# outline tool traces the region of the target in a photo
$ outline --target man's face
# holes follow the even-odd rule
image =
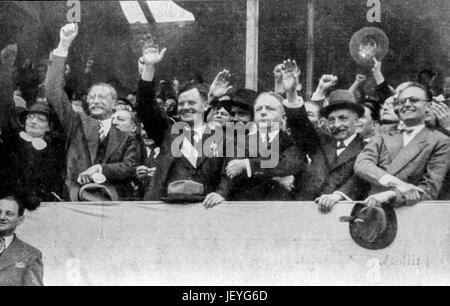
[[[395,109],[398,114],[400,119],[408,126],[412,126],[422,124],[425,122],[427,111],[431,105],[431,103],[427,102],[427,97],[425,92],[421,88],[415,87],[408,87],[399,94],[398,100],[395,104]]]
[[[391,97],[384,102],[381,109],[380,110],[380,121],[383,122],[390,122],[394,123],[399,122],[399,118],[395,112],[394,103],[394,99],[395,98]]]
[[[2,199],[0,202],[0,237],[8,236],[12,235],[15,231],[17,227],[21,225],[25,217],[19,215],[19,209],[18,205],[15,200],[11,199]]]
[[[252,119],[252,114],[251,110],[247,109],[241,107],[236,105],[237,106],[232,106],[232,108],[230,114],[230,120],[235,123],[239,122],[245,124],[249,123]]]
[[[375,131],[375,121],[373,121],[371,114],[371,109],[367,107],[364,107],[365,111],[363,117],[361,117],[358,121],[356,125],[356,132],[361,135],[366,139],[372,137]]]
[[[94,86],[88,94],[87,99],[88,106],[92,117],[99,120],[104,120],[109,118],[112,116],[115,103],[109,87],[99,85],[101,86]]]
[[[196,121],[202,122],[204,113],[206,109],[206,104],[205,102],[196,88],[195,88],[188,91],[184,92],[179,95],[178,108],[178,113],[182,121],[192,124]]]
[[[351,110],[344,109],[340,110],[337,110],[330,113],[328,117],[328,127],[333,137],[337,141],[343,141],[347,139],[356,133],[356,126],[358,119],[357,114]]]
[[[128,111],[122,110],[114,113],[112,117],[112,124],[120,130],[127,133],[133,133],[135,132],[137,128],[135,124],[133,123],[131,114]]]
[[[315,105],[310,103],[305,103],[305,108],[309,119],[315,128],[319,127],[318,126],[319,116],[319,110],[318,106]]]
[[[48,119],[46,115],[38,113],[32,113],[27,115],[25,123],[25,129],[26,133],[33,137],[37,138],[41,138],[45,136],[46,133],[50,131],[50,128]]]
[[[38,74],[39,80],[45,80],[46,76],[47,68],[44,66],[39,66],[38,69]]]
[[[264,95],[259,97],[256,101],[254,108],[255,116],[255,121],[260,127],[263,126],[269,127],[273,123],[279,123],[280,128],[284,126],[285,119],[284,110],[282,105],[276,98],[269,95]]]

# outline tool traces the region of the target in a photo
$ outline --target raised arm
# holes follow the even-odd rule
[[[58,47],[54,50],[50,56],[50,64],[47,73],[45,83],[46,96],[49,103],[54,109],[66,135],[69,134],[72,126],[75,122],[78,116],[72,109],[70,101],[64,89],[64,75],[65,65],[70,46],[78,33],[78,27],[76,23],[68,24],[61,28],[60,35],[60,41]]]
[[[13,81],[15,68],[14,67],[14,63],[16,59],[17,53],[17,45],[9,45],[1,51],[0,74],[0,137],[4,138],[7,136],[12,134],[16,128],[15,122],[11,119],[15,117],[15,110],[13,98]]]
[[[139,60],[139,67],[142,72],[141,78],[138,85],[137,98],[137,113],[144,126],[144,128],[148,136],[155,141],[158,146],[160,146],[166,132],[170,126],[169,120],[165,112],[161,110],[156,101],[155,94],[154,76],[156,69],[156,65],[161,61],[164,56],[166,49],[162,49],[161,54],[156,47],[148,47],[143,51],[143,55]]]

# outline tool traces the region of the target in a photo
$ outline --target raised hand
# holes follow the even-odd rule
[[[13,66],[16,60],[17,56],[18,49],[17,44],[9,44],[2,50],[0,54],[1,62],[3,64]]]
[[[445,103],[441,102],[433,102],[432,105],[432,111],[434,115],[435,115],[440,127],[450,130],[450,112],[449,108]]]
[[[163,48],[160,52],[156,46],[149,46],[143,50],[143,54],[141,58],[142,59],[142,63],[147,66],[154,66],[161,62],[167,50],[167,48]]]
[[[67,24],[61,28],[60,33],[60,40],[59,47],[63,49],[65,51],[67,51],[78,34],[78,24],[76,23],[69,23],[71,24]]]
[[[282,75],[283,79],[283,83],[284,89],[288,92],[292,92],[296,91],[298,79],[299,74],[301,73],[294,59],[292,62],[289,58],[288,60],[284,61],[283,66]]]
[[[213,82],[210,88],[209,92],[209,96],[210,100],[214,98],[219,98],[227,94],[227,92],[233,88],[233,86],[229,86],[231,77],[231,73],[227,70],[222,70],[224,71],[219,72]]]
[[[373,75],[376,81],[377,85],[379,85],[385,81],[384,77],[381,71],[382,66],[382,62],[377,60],[375,57],[373,57],[374,65],[372,69]]]

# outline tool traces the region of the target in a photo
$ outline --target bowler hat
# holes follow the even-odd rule
[[[321,116],[327,118],[331,112],[341,109],[349,109],[353,111],[361,118],[364,114],[364,108],[360,104],[356,103],[356,100],[354,96],[350,91],[346,90],[335,90],[330,94],[329,99],[329,105],[320,110]]]
[[[161,200],[165,202],[174,203],[193,203],[202,202],[205,197],[204,192],[204,188],[203,184],[194,181],[188,180],[178,180],[180,181],[175,181],[169,184],[167,190],[167,197],[162,197]]]
[[[366,249],[377,250],[386,248],[394,241],[397,233],[397,220],[394,208],[388,203],[384,204],[380,207],[367,207],[366,205],[358,203],[354,206],[350,217],[341,217],[341,221],[346,222],[350,222],[349,228],[351,237],[357,244]]]
[[[34,103],[29,109],[20,113],[19,118],[19,122],[24,125],[26,117],[30,114],[34,114],[36,113],[45,115],[49,121],[53,120],[54,118],[53,119],[54,114],[51,108],[47,105],[43,103]]]
[[[364,66],[373,66],[374,62],[373,61],[374,56],[378,61],[382,61],[388,52],[389,46],[389,40],[386,34],[381,29],[373,27],[364,27],[355,33],[352,37],[349,46],[350,50],[350,54],[357,63]]]
[[[78,196],[77,194],[78,201],[85,202],[103,202],[118,201],[119,198],[116,189],[112,186],[103,184],[92,183],[81,186],[78,191]]]

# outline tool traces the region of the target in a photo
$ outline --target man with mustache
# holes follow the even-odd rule
[[[136,141],[131,135],[118,129],[112,122],[112,117],[117,95],[115,89],[109,84],[101,83],[93,85],[88,92],[87,101],[89,106],[90,116],[75,113],[72,109],[70,102],[64,90],[64,74],[65,64],[69,49],[78,32],[78,24],[67,24],[60,30],[60,40],[58,48],[54,50],[50,57],[51,63],[48,70],[45,84],[48,101],[53,107],[63,128],[67,138],[67,168],[65,181],[66,197],[72,201],[78,201],[78,191],[81,186],[92,183],[102,183],[107,184],[109,188],[121,189],[125,185],[134,177],[136,163]]]
[[[345,200],[355,200],[364,199],[368,188],[366,184],[357,178],[354,173],[353,168],[356,158],[363,148],[365,144],[361,135],[357,134],[357,127],[358,119],[364,115],[364,109],[361,105],[357,104],[354,96],[348,90],[334,90],[329,97],[329,105],[321,110],[321,115],[327,119],[327,126],[332,136],[319,132],[320,145],[316,153],[311,156],[311,163],[307,172],[302,177],[301,188],[298,198],[302,200],[314,200],[319,206],[320,212],[329,212],[336,203]]]
[[[216,155],[208,156],[204,151],[206,139],[212,138],[215,130],[204,123],[204,115],[208,105],[208,89],[205,85],[196,83],[187,83],[179,88],[178,97],[178,113],[181,124],[172,122],[168,119],[167,114],[158,107],[155,96],[154,74],[156,70],[156,65],[163,59],[166,49],[160,52],[154,42],[150,41],[143,48],[143,55],[139,61],[142,69],[141,79],[138,84],[137,101],[137,112],[143,123],[148,136],[155,141],[160,148],[160,152],[155,161],[158,166],[150,183],[146,190],[144,200],[158,200],[170,197],[170,188],[182,182],[189,181],[190,185],[203,185],[203,204],[207,209],[219,204],[227,198],[229,193],[230,183],[224,172],[224,164],[225,158]],[[218,150],[223,143],[211,143],[211,147],[215,145],[212,149]]]
[[[403,124],[392,126],[391,130],[375,136],[358,157],[354,167],[356,174],[371,184],[370,196],[366,201],[371,205],[380,205],[385,202],[394,201],[399,205],[413,205],[424,200],[433,200],[437,199],[450,164],[450,138],[438,131],[429,129],[425,125],[427,111],[432,107],[431,98],[427,89],[418,83],[410,83],[400,89],[398,97],[394,103],[395,110]]]

